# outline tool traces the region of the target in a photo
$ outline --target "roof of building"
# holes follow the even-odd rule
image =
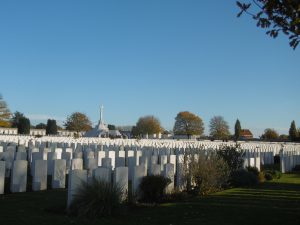
[[[252,132],[248,129],[242,129],[240,133],[240,136],[253,136]]]

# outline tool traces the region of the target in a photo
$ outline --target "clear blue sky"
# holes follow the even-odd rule
[[[287,37],[281,36],[274,40],[266,36],[264,31],[256,27],[251,18],[244,16],[240,19],[235,18],[238,11],[234,1],[164,0],[124,0],[89,1],[61,0],[41,1],[5,0],[0,2],[0,92],[8,104],[11,111],[21,111],[31,119],[32,123],[45,122],[47,118],[55,118],[61,122],[74,111],[85,112],[94,123],[99,119],[99,106],[103,103],[105,108],[104,117],[106,122],[118,125],[134,125],[140,116],[149,115],[157,116],[165,128],[172,129],[175,116],[179,111],[188,110],[200,116],[204,121],[207,134],[210,117],[221,114],[233,129],[236,118],[240,119],[243,128],[250,128],[257,137],[266,128],[274,128],[281,133],[286,133],[293,119],[299,127],[300,104],[299,99],[300,74],[299,70],[300,46],[295,52],[289,47]]]

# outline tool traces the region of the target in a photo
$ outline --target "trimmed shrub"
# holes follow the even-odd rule
[[[109,216],[115,214],[118,210],[120,206],[122,197],[122,188],[117,185],[110,183],[94,179],[89,183],[82,183],[82,186],[78,190],[74,198],[74,200],[69,209],[71,214],[81,217],[96,218],[96,217]]]
[[[266,174],[265,172],[265,179],[268,181],[273,180],[273,177],[271,173],[267,172]]]
[[[259,181],[258,178],[258,176],[253,173],[248,171],[249,170],[241,169],[239,170],[237,170],[232,173],[231,180],[230,182],[232,186],[237,187],[245,187],[250,186],[257,185]]]
[[[266,170],[264,171],[266,175],[267,173],[269,177],[270,174],[272,177],[272,179],[280,179],[282,175],[282,173],[280,171],[276,170]],[[270,180],[268,178],[267,179],[265,175],[266,180]]]
[[[255,176],[259,176],[259,172],[257,168],[255,167],[248,166],[246,169],[247,169],[247,171],[255,175]]]
[[[153,203],[157,203],[162,201],[164,197],[165,193],[165,189],[171,182],[171,180],[160,175],[150,175],[142,178],[139,188],[141,195],[140,201],[142,202]]]

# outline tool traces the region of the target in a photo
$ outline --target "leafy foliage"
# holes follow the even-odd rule
[[[245,153],[240,149],[239,150],[239,146],[238,145],[234,147],[226,146],[221,147],[221,148],[217,153],[227,164],[229,168],[231,173],[242,168],[243,167],[244,159],[244,157],[243,159]]]
[[[162,201],[164,197],[165,193],[164,191],[166,187],[170,184],[171,180],[160,175],[150,175],[142,178],[139,188],[141,195],[141,199],[139,200],[143,202],[154,203],[158,203]]]
[[[0,96],[0,127],[10,127],[10,123],[9,121],[11,114],[9,109],[8,108],[6,103],[3,99],[1,95]]]
[[[13,115],[11,121],[11,125],[13,128],[17,128],[19,123],[19,119],[25,117],[24,114],[18,111],[16,111]]]
[[[204,125],[202,119],[198,116],[190,112],[186,111],[182,112],[179,112],[175,118],[174,133],[178,135],[187,135],[189,139],[191,135],[202,135],[204,131]]]
[[[72,215],[76,215],[82,217],[95,218],[105,216],[109,216],[115,214],[120,206],[122,197],[122,188],[118,187],[120,186],[109,182],[106,182],[93,178],[92,182],[86,183],[83,182],[80,188],[79,188],[69,209]]]
[[[252,0],[252,3],[243,3],[237,0],[237,5],[241,10],[237,16],[240,17],[244,13],[249,14],[253,19],[257,21],[257,26],[267,30],[266,34],[273,38],[276,38],[280,32],[288,36],[290,41],[289,44],[295,50],[300,40],[300,12],[299,14],[300,6],[300,0]],[[256,12],[250,12],[250,8],[254,8],[251,6],[254,6]]]
[[[220,190],[228,184],[229,177],[230,171],[228,166],[226,162],[214,152],[211,152],[206,155],[202,154],[188,155],[185,156],[184,168],[183,170],[185,183],[187,184],[187,190],[191,191],[195,194],[206,195]]]
[[[54,120],[48,119],[46,129],[46,134],[49,135],[56,135],[57,133],[58,128],[56,124],[56,120]]]
[[[153,135],[151,134],[156,134],[160,133],[162,129],[159,120],[153,116],[146,116],[139,118],[139,119],[135,127],[135,128],[134,132],[139,135],[142,134],[148,134]]]
[[[20,119],[19,117],[18,124],[18,133],[21,134],[29,134],[30,132],[30,121],[29,119],[25,117],[21,117]]]
[[[83,113],[77,112],[75,112],[68,116],[66,121],[64,124],[67,130],[76,131],[76,132],[85,131],[91,130],[92,126],[91,122],[87,116]]]
[[[222,116],[214,116],[210,121],[210,136],[214,138],[215,139],[219,139],[223,140],[228,139],[230,135],[228,123],[226,122]]]
[[[268,128],[266,129],[265,129],[264,133],[261,137],[261,139],[268,140],[274,140],[279,138],[279,134],[273,129]]]

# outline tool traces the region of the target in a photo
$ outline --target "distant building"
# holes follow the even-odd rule
[[[244,139],[242,140],[249,139],[253,139],[253,135],[251,131],[248,129],[242,129],[240,133],[240,139]]]
[[[109,138],[107,137],[114,138],[122,138],[122,134],[117,130],[109,130],[108,125],[104,123],[103,116],[103,106],[101,106],[100,111],[100,119],[98,124],[92,130],[88,131],[84,134],[84,137],[94,137]]]
[[[11,135],[17,135],[18,133],[18,132],[17,128],[10,128],[0,127],[0,134]]]
[[[30,129],[30,135],[35,136],[45,136],[46,134],[46,130],[44,129]]]

